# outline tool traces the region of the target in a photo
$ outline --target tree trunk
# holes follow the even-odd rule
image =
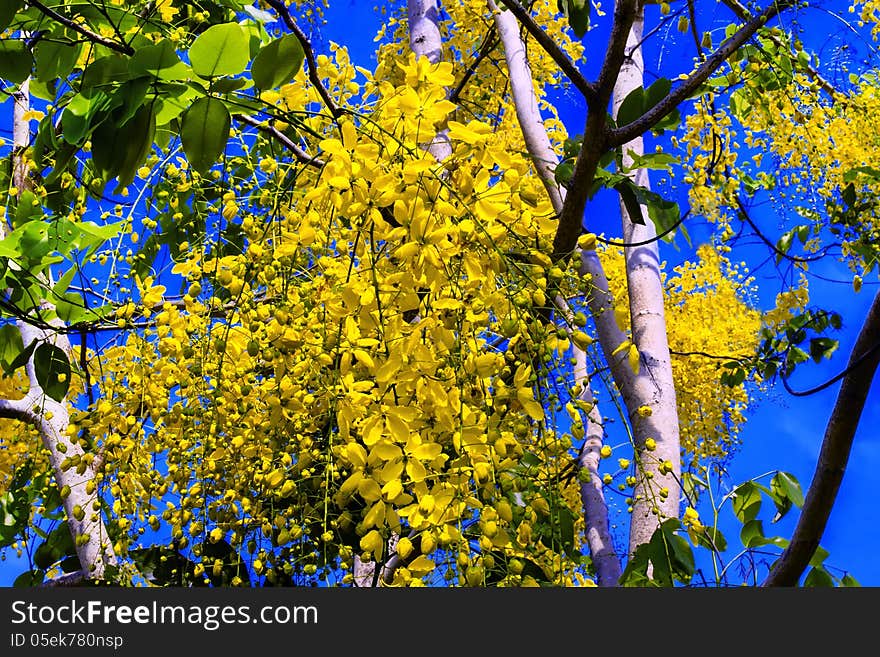
[[[827,425],[816,469],[805,499],[805,503],[790,543],[772,569],[762,586],[795,586],[818,548],[843,478],[855,435],[873,378],[880,363],[880,293],[877,293],[850,355],[848,367]]]
[[[33,355],[25,365],[30,387],[25,397],[19,400],[0,400],[0,417],[17,419],[35,426],[40,432],[43,444],[49,453],[49,459],[59,490],[68,486],[71,493],[62,501],[84,578],[103,578],[105,565],[115,563],[115,555],[99,508],[93,508],[98,502],[97,491],[87,492],[87,484],[94,480],[94,473],[87,462],[80,460],[85,455],[82,447],[68,436],[69,417],[66,398],[56,401],[45,394],[37,380]],[[28,122],[24,116],[30,108],[27,80],[14,95],[12,181],[19,194],[31,187],[28,164],[25,154],[30,139]],[[40,316],[29,319],[20,319],[17,323],[25,348],[32,343],[56,345],[71,358],[71,347],[64,331],[34,326],[35,321],[49,324],[52,328],[64,329],[63,323],[56,318],[46,321],[45,316],[55,312],[51,302],[41,301]],[[63,463],[71,459],[78,460],[82,465],[64,468]],[[5,237],[8,227],[0,221],[0,238]]]
[[[625,397],[635,440],[637,475],[630,531],[630,555],[640,545],[649,541],[660,522],[668,518],[677,518],[679,513],[680,444],[677,406],[666,330],[659,250],[656,240],[644,245],[625,248],[625,254],[633,343],[638,348],[640,365],[630,387],[622,391]],[[644,86],[643,59],[641,49],[644,15],[640,8],[627,39],[626,56],[615,85],[612,99],[613,113],[615,118],[622,102],[632,90]],[[621,198],[620,206],[622,218],[624,241],[628,243],[642,242],[656,238],[656,230],[648,215],[647,208],[642,206],[642,225],[633,220]],[[628,167],[632,162],[631,151],[638,155],[644,154],[643,139],[639,137],[623,145],[623,164]],[[647,169],[639,169],[629,174],[636,184],[646,188],[650,186]],[[655,441],[657,447],[651,451],[644,446],[649,437]],[[660,470],[663,463],[672,466],[664,475]],[[661,487],[669,490],[664,498],[658,494]],[[638,410],[646,406],[651,415]]]
[[[561,212],[566,191],[557,184],[554,173],[558,160],[551,144],[539,110],[524,44],[519,34],[519,25],[511,11],[499,11],[494,2],[489,0],[489,7],[495,14],[495,24],[503,45],[515,109],[527,149],[556,212]],[[581,484],[581,497],[584,508],[587,540],[600,586],[615,586],[620,576],[620,562],[614,549],[608,526],[608,514],[601,481],[598,474],[599,453],[602,447],[604,432],[599,411],[592,394],[586,364],[586,353],[573,344],[573,349],[577,363],[573,372],[576,389],[580,391],[579,399],[593,405],[587,416],[586,439],[578,459],[578,466],[590,472],[590,480]],[[560,298],[556,301],[562,309],[564,301]]]

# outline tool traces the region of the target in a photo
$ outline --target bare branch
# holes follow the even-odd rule
[[[37,9],[46,16],[77,32],[85,37],[90,41],[104,46],[110,49],[123,54],[129,55],[133,54],[134,50],[126,44],[117,42],[102,36],[92,31],[80,24],[70,19],[65,17],[52,9],[47,7],[37,0],[29,0],[29,4]]]
[[[585,78],[568,56],[553,40],[532,18],[527,10],[516,0],[499,0],[513,14],[528,32],[554,61],[573,84],[582,94],[590,105],[597,99],[596,87]]]
[[[688,77],[652,108],[638,119],[624,126],[609,131],[608,146],[615,147],[621,145],[645,133],[674,110],[703,84],[718,68],[768,21],[785,9],[794,5],[794,0],[780,0],[770,5],[762,12],[752,19],[726,40]]]
[[[554,262],[569,258],[575,250],[576,242],[582,231],[583,212],[601,158],[608,148],[606,117],[608,105],[622,67],[627,58],[626,47],[630,31],[638,12],[639,0],[617,0],[611,32],[596,89],[597,96],[594,103],[589,106],[583,137],[582,147],[578,155],[569,185],[569,192],[559,216],[559,224],[554,238],[552,258]]]
[[[311,156],[285,134],[273,126],[265,122],[262,122],[250,116],[240,115],[234,115],[235,119],[269,135],[293,153],[293,154],[300,163],[318,168],[322,168],[326,163],[315,156]]]
[[[467,83],[475,73],[481,62],[492,52],[498,41],[496,37],[496,28],[494,23],[490,28],[485,37],[476,56],[455,88],[449,95],[448,99],[454,103],[458,103],[459,97]]]
[[[604,141],[607,109],[603,109],[589,110],[584,131],[583,145],[578,155],[563,207],[559,215],[559,222],[553,244],[553,250],[551,257],[554,262],[565,260],[574,253],[578,238],[582,234],[583,213],[598,167],[599,162],[606,149]]]
[[[876,371],[880,363],[880,350],[875,349],[880,331],[880,293],[877,293],[850,355],[851,366],[873,350],[873,355],[861,361],[861,366],[850,370],[844,379],[828,422],[816,469],[806,496],[806,500],[790,543],[772,569],[762,586],[796,586],[818,547],[836,498],[846,467],[859,421]]]
[[[18,420],[34,426],[39,420],[33,410],[33,399],[27,396],[18,400],[0,399],[0,418]]]
[[[632,25],[637,15],[640,4],[639,0],[617,0],[615,4],[614,16],[605,57],[600,73],[597,85],[600,104],[604,112],[610,98],[622,66],[627,57],[626,46]]]
[[[289,30],[297,37],[303,49],[308,68],[309,79],[315,87],[334,119],[338,119],[343,113],[330,96],[328,91],[321,82],[319,77],[315,55],[310,43],[305,35],[293,19],[286,5],[280,0],[266,0],[267,4],[276,10]]]

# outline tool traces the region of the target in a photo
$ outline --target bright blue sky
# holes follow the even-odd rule
[[[760,399],[749,413],[749,421],[743,433],[743,446],[729,465],[729,484],[734,484],[771,470],[780,469],[792,472],[806,489],[812,477],[825,426],[837,393],[838,385],[807,398],[793,398],[779,386]],[[875,475],[880,467],[880,450],[874,435],[880,422],[880,392],[875,384],[863,416],[844,481],[822,545],[831,552],[827,564],[850,571],[863,585],[880,585],[880,563],[871,557],[880,547],[880,523],[876,523]],[[793,385],[802,390],[831,377],[843,368],[857,331],[875,292],[876,275],[867,281],[860,294],[853,293],[845,266],[831,260],[813,265],[810,271],[845,283],[832,283],[810,276],[811,305],[836,310],[844,317],[844,330],[839,333],[840,347],[833,360],[820,366],[806,365],[795,375]],[[812,10],[801,15],[801,24],[808,49],[821,55],[831,81],[845,80],[849,70],[863,72],[869,48],[850,31],[828,29],[839,22],[831,14]],[[331,40],[348,46],[355,64],[372,67],[373,39],[381,20],[374,11],[372,1],[331,2],[322,31],[324,46]],[[645,43],[649,82],[660,54],[663,73],[670,78],[690,68],[690,57],[676,56],[675,40],[665,41],[662,32]],[[584,70],[592,76],[605,48],[606,35],[599,30],[585,37],[589,61]],[[584,108],[580,102],[562,102],[559,106],[563,118],[573,134],[581,132]],[[758,283],[762,286],[761,305],[770,306],[780,286],[771,268],[758,271]],[[613,205],[596,214],[607,218],[592,229],[620,236]],[[618,534],[623,541],[628,520],[617,497],[610,495]],[[1,563],[0,583],[9,583],[22,570],[20,563]],[[741,252],[744,260],[760,262],[767,256],[764,246],[752,246]],[[702,10],[718,16],[717,26],[723,29],[730,14],[714,2]],[[664,255],[673,266],[689,255],[689,250],[676,251],[664,244]],[[790,535],[795,517],[793,512],[775,532],[768,525],[767,534]],[[688,219],[695,247],[706,231],[699,228],[700,218]],[[755,218],[771,232],[778,222],[778,217],[756,213]],[[729,543],[738,544],[735,528],[725,526]],[[707,15],[701,20],[701,28],[709,24],[711,17]],[[650,8],[650,15],[657,16],[656,7]],[[840,13],[849,17],[844,6]]]

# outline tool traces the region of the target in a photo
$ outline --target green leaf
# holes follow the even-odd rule
[[[51,40],[41,40],[35,47],[36,77],[44,81],[49,81],[59,78],[65,78],[70,74],[77,62],[81,49],[80,44],[72,44]]]
[[[790,501],[799,508],[803,507],[804,501],[803,493],[799,483],[793,474],[779,471],[771,481],[771,491],[780,496]]]
[[[71,371],[70,363],[64,351],[55,345],[46,343],[38,345],[34,353],[34,369],[37,381],[45,393],[54,400],[59,402],[63,400],[67,393],[69,386]]]
[[[572,30],[580,40],[589,29],[589,24],[591,4],[590,0],[558,0],[557,4],[559,11],[565,15]]]
[[[118,184],[114,193],[118,194],[127,186],[133,182],[137,170],[144,162],[153,144],[156,127],[155,115],[151,103],[141,107],[130,121],[120,128],[118,134],[120,141],[118,147],[122,154],[118,172]]]
[[[664,521],[661,525],[660,530],[665,553],[672,573],[675,579],[685,584],[689,583],[695,571],[695,564],[693,555],[690,545],[686,539],[676,532],[682,524],[675,518]],[[657,531],[651,541],[656,539]]]
[[[211,93],[220,94],[227,94],[244,88],[248,88],[253,85],[251,80],[244,78],[221,78],[213,81],[210,85],[209,89]]]
[[[91,63],[85,70],[80,79],[80,93],[89,98],[94,97],[99,91],[109,91],[112,86],[128,80],[131,76],[129,70],[129,57],[117,54],[112,54],[100,58]]]
[[[91,101],[86,97],[80,94],[75,94],[68,102],[63,111],[61,121],[63,139],[69,144],[76,145],[83,141],[88,133],[89,123],[89,116],[92,105]]]
[[[39,202],[35,195],[29,190],[24,190],[19,198],[13,222],[13,227],[18,228],[30,222],[40,219],[43,215],[43,211]]]
[[[251,69],[251,74],[255,85],[262,90],[271,89],[288,82],[298,73],[302,66],[304,58],[304,51],[297,36],[289,34],[273,41],[261,48],[254,60]]]
[[[49,238],[48,228],[46,223],[41,221],[31,221],[13,232],[10,237],[18,237],[18,243],[21,250],[21,254],[26,257],[32,262],[39,262],[43,257],[51,252],[52,248]]]
[[[160,85],[161,94],[158,97],[158,103],[156,109],[156,126],[164,126],[177,117],[192,105],[193,100],[201,95],[205,92],[200,92],[186,85],[174,84]]]
[[[59,297],[65,293],[77,271],[77,267],[72,267],[62,275],[54,286],[52,291],[54,296]]]
[[[0,77],[13,84],[19,84],[29,77],[34,63],[32,56],[25,43],[20,40],[11,39],[0,40]]]
[[[12,587],[19,587],[30,588],[38,586],[45,580],[45,573],[43,570],[35,569],[26,571],[17,577],[13,583]]]
[[[650,542],[638,546],[632,556],[628,559],[626,567],[619,580],[620,586],[629,587],[658,586],[658,582],[649,578],[648,573],[650,565],[650,558],[652,550],[652,546]]]
[[[36,341],[32,341],[28,346],[21,349],[18,353],[11,361],[6,369],[7,375],[10,375],[16,370],[26,364],[30,358],[36,347]]]
[[[744,524],[755,518],[760,510],[762,501],[761,496],[761,489],[753,482],[745,482],[735,489],[732,500],[733,510],[737,518]]]
[[[681,218],[680,210],[678,204],[672,201],[668,201],[663,199],[655,200],[649,197],[648,208],[648,214],[655,226],[657,234],[661,234],[671,230],[673,226],[680,222]],[[671,240],[674,236],[671,232],[666,235],[664,239]]]
[[[633,162],[626,168],[626,172],[644,168],[660,170],[670,170],[672,164],[678,164],[679,158],[668,153],[658,152],[654,152],[640,155],[632,150],[628,150],[628,154]]]
[[[130,63],[130,70],[133,75],[138,76],[149,74],[164,80],[188,79],[190,68],[183,63],[177,53],[175,44],[169,40],[163,39],[157,43],[139,48],[132,57]]]
[[[724,552],[727,548],[727,543],[726,539],[722,533],[718,528],[706,526],[703,532],[694,532],[690,535],[696,538],[696,543],[701,546],[711,550],[717,550],[717,552]]]
[[[231,121],[229,112],[223,103],[215,98],[204,97],[198,100],[183,114],[180,134],[183,147],[189,161],[195,170],[203,174],[209,170],[224,151],[228,140]]]
[[[18,355],[22,353],[24,347],[19,329],[13,324],[5,324],[0,329],[0,363],[8,376],[12,374],[10,366],[15,360]]]
[[[634,184],[626,179],[614,186],[620,195],[629,216],[630,221],[635,224],[644,225],[645,221],[641,209],[641,205],[634,189]]]
[[[48,570],[51,566],[64,558],[76,555],[74,543],[70,531],[69,526],[67,522],[62,522],[49,534],[45,540],[36,550],[34,556],[34,564],[43,570]]]
[[[838,348],[839,342],[833,338],[823,337],[810,339],[810,354],[814,362],[818,363],[824,358],[830,358],[834,352]]]
[[[574,165],[572,161],[562,161],[556,167],[554,173],[554,178],[559,184],[565,185],[570,181],[573,175]]]
[[[644,93],[643,113],[651,109],[670,93],[672,84],[670,79],[665,78],[659,78],[647,88]]]
[[[236,23],[227,23],[212,26],[196,38],[189,50],[189,57],[194,72],[201,77],[208,78],[226,75],[235,75],[244,71],[248,63],[249,40],[245,30]]]
[[[861,587],[861,584],[851,575],[847,573],[840,581],[840,586],[845,587]]]
[[[833,587],[834,583],[833,579],[829,573],[823,568],[817,568],[813,567],[808,573],[804,581],[804,587]]]
[[[618,108],[616,119],[617,125],[622,126],[626,125],[640,118],[644,113],[644,95],[645,91],[641,86],[632,90],[627,96]]]
[[[810,566],[817,567],[821,567],[825,560],[829,555],[828,551],[820,546],[818,546],[809,563]]]
[[[744,524],[740,533],[741,541],[744,547],[749,548],[757,547],[766,543],[763,531],[763,524],[761,520],[753,519]]]
[[[14,19],[16,14],[23,7],[23,0],[3,0],[0,3],[0,32],[4,32]]]

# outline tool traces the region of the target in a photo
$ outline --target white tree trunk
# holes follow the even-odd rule
[[[29,80],[25,80],[13,95],[14,100],[13,115],[13,151],[12,174],[12,185],[17,189],[19,194],[28,186],[28,164],[26,158],[22,157],[24,151],[29,145],[30,139],[28,122],[24,120],[24,114],[30,109],[29,94]],[[5,222],[0,222],[0,237],[5,237],[7,228]]]
[[[25,398],[35,416],[35,423],[41,434],[43,444],[49,452],[49,459],[59,489],[68,485],[70,492],[63,502],[70,530],[75,542],[77,553],[85,578],[103,578],[105,566],[116,562],[111,540],[103,521],[96,488],[91,493],[87,492],[87,485],[96,479],[89,463],[81,460],[85,453],[79,443],[72,440],[68,435],[69,417],[66,397],[59,402],[46,395],[37,381],[33,356],[26,366],[30,387],[29,392]],[[72,361],[71,345],[64,333],[38,328],[25,321],[19,321],[18,325],[25,347],[35,340],[39,344],[52,344],[62,349]],[[65,460],[79,461],[83,465],[63,467]],[[50,312],[54,310],[51,304],[43,303],[43,312]],[[63,330],[63,324],[56,319],[49,323]],[[81,514],[82,519],[76,519]]]
[[[407,0],[408,26],[410,48],[417,58],[424,56],[432,63],[436,64],[442,61],[442,38],[439,27],[439,12],[437,0]],[[439,163],[448,158],[453,153],[447,129],[441,128],[436,134],[432,142],[427,145],[427,149]]]
[[[116,563],[115,555],[101,515],[96,489],[89,493],[86,489],[89,482],[94,480],[94,472],[82,458],[84,454],[82,447],[68,436],[69,417],[66,398],[58,402],[46,395],[37,380],[33,355],[25,367],[29,382],[29,392],[20,400],[0,400],[0,417],[17,419],[35,426],[40,432],[43,444],[49,453],[49,460],[59,489],[69,487],[70,494],[62,500],[84,578],[102,578],[106,565]],[[27,80],[14,95],[15,101],[13,113],[13,184],[20,194],[30,187],[28,164],[25,154],[30,139],[28,122],[23,119],[30,107]],[[17,323],[25,348],[32,343],[56,345],[72,358],[70,342],[64,332],[35,326],[27,321],[20,319]],[[65,325],[56,318],[45,322],[45,316],[55,311],[51,303],[44,301],[40,304],[41,318],[34,318],[62,330]],[[73,460],[82,464],[77,467],[61,467],[65,460]],[[0,238],[6,235],[7,225],[0,221]]]
[[[640,367],[627,390],[622,391],[626,400],[636,444],[637,483],[633,492],[634,499],[630,533],[630,554],[638,546],[648,541],[662,520],[679,517],[680,440],[677,407],[665,321],[664,300],[657,240],[645,245],[625,248],[625,255],[633,340],[640,353]],[[621,104],[631,91],[644,85],[642,52],[640,48],[644,19],[641,9],[628,36],[626,49],[628,56],[622,67],[614,89],[612,103],[615,118]],[[622,200],[620,205],[625,243],[637,243],[656,238],[656,228],[648,217],[647,207],[642,207],[643,225],[633,223]],[[623,145],[623,162],[626,167],[633,162],[628,153],[644,154],[643,141],[640,137]],[[635,183],[646,188],[650,186],[647,169],[639,169],[629,174]],[[659,467],[663,462],[672,463],[671,471],[661,475]],[[652,437],[657,447],[652,451],[645,448],[645,441]],[[644,406],[650,408],[651,414],[645,418],[637,410]],[[659,495],[661,487],[670,491],[665,498]]]
[[[503,46],[516,113],[528,152],[549,196],[555,212],[561,212],[566,192],[555,180],[554,171],[558,163],[538,107],[532,76],[517,20],[510,11],[499,11],[493,0],[489,0],[489,6],[495,15],[495,24]],[[614,549],[608,526],[608,513],[598,469],[604,432],[600,413],[591,391],[584,351],[573,345],[573,349],[577,363],[573,371],[575,386],[580,392],[579,399],[593,405],[587,416],[586,439],[578,459],[580,467],[591,473],[590,481],[581,484],[581,496],[584,507],[587,539],[600,586],[616,586],[620,575],[620,562]],[[556,302],[565,309],[564,300],[560,298]],[[604,281],[600,264],[598,271]],[[617,343],[623,340],[622,333]]]

